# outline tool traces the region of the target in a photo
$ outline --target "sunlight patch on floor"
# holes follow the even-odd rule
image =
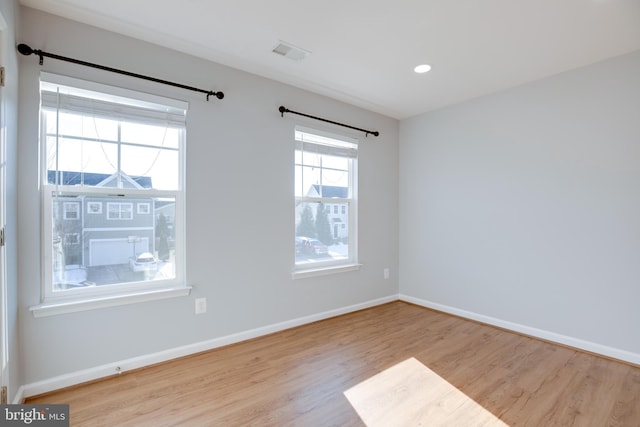
[[[344,392],[344,394],[365,424],[369,427],[416,426],[509,426],[501,420],[414,358],[410,358],[366,380]]]

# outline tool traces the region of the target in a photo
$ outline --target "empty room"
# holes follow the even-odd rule
[[[0,343],[1,425],[151,426],[640,426],[640,2],[633,0],[324,1],[2,0],[0,6]]]

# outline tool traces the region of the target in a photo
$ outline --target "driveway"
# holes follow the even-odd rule
[[[141,281],[145,279],[145,272],[133,272],[130,268],[128,264],[121,264],[117,265],[97,266],[91,267],[87,267],[87,280],[93,282],[97,285],[114,284]]]

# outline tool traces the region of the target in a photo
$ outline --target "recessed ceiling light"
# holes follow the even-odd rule
[[[425,73],[431,70],[431,66],[427,64],[423,64],[416,66],[414,69],[415,72],[420,74]]]

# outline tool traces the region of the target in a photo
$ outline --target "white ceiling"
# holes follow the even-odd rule
[[[309,90],[396,118],[401,119],[640,49],[640,0],[269,0],[21,0],[21,4],[174,49]],[[305,60],[295,62],[271,52],[280,39],[312,52]],[[432,64],[432,71],[423,75],[414,74],[413,67],[422,63]]]

